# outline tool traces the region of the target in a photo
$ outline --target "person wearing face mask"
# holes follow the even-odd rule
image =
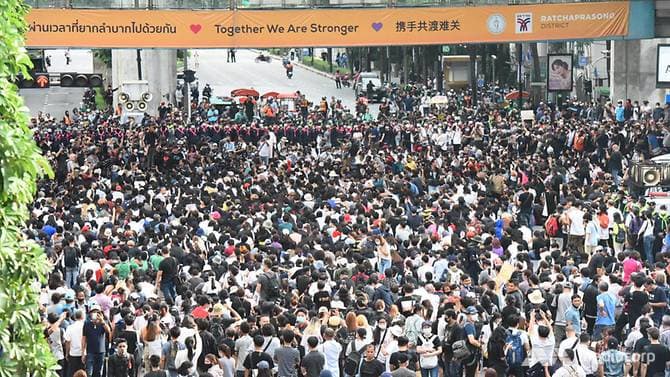
[[[458,316],[455,310],[451,309],[446,309],[444,313],[443,317],[438,320],[436,328],[438,336],[441,342],[442,350],[442,365],[444,369],[444,377],[460,377],[462,374],[462,367],[461,363],[453,359],[453,351],[452,347],[453,343],[463,338],[463,328],[459,326],[457,320]]]
[[[300,328],[301,329],[305,327],[307,323],[307,319],[306,315],[307,315],[306,311],[303,309],[301,309],[296,312],[296,327]]]
[[[209,374],[213,377],[224,377],[224,373],[219,364],[218,358],[213,354],[207,354],[204,359],[204,371]]]
[[[417,338],[417,353],[420,355],[419,362],[421,369],[421,373],[422,377],[438,377],[438,365],[439,357],[442,353],[442,347],[438,336],[433,334],[432,329],[432,324],[429,320],[422,323],[422,329],[421,333]]]

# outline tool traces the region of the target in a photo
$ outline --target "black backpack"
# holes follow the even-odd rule
[[[222,344],[221,343],[225,336],[225,331],[220,321],[216,320],[215,320],[213,321],[212,321],[210,330],[216,341],[216,345]]]
[[[267,273],[263,275],[267,278],[268,284],[267,288],[268,298],[274,299],[275,298],[279,298],[281,294],[281,288],[280,290],[279,280],[278,276],[275,275],[274,277]]]
[[[349,347],[353,350],[346,357],[344,364],[344,371],[347,375],[352,376],[357,376],[361,363],[362,357],[361,350],[354,350],[355,344],[355,340],[352,340],[348,347]]]

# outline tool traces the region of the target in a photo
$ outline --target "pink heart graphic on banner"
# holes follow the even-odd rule
[[[381,30],[383,26],[383,23],[380,22],[376,22],[371,24],[372,28],[377,32]]]
[[[190,30],[195,34],[197,34],[202,29],[202,25],[198,24],[191,24],[190,26]]]

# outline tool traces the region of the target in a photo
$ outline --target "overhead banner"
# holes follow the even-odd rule
[[[320,9],[292,10],[253,10],[231,11],[45,9],[32,9],[27,17],[28,27],[27,46],[37,48],[61,47],[84,48],[187,48],[266,47],[369,46],[540,41],[606,38],[627,35],[629,22],[629,3],[625,1],[612,2],[449,8]]]

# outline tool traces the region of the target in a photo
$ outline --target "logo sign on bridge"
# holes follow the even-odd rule
[[[28,47],[169,48],[277,47],[358,46],[372,46],[468,43],[490,43],[604,38],[627,35],[630,14],[628,1],[610,2],[527,5],[519,13],[520,7],[500,6],[433,8],[338,9],[205,11],[159,10],[34,9],[27,16],[28,29],[27,42]]]

